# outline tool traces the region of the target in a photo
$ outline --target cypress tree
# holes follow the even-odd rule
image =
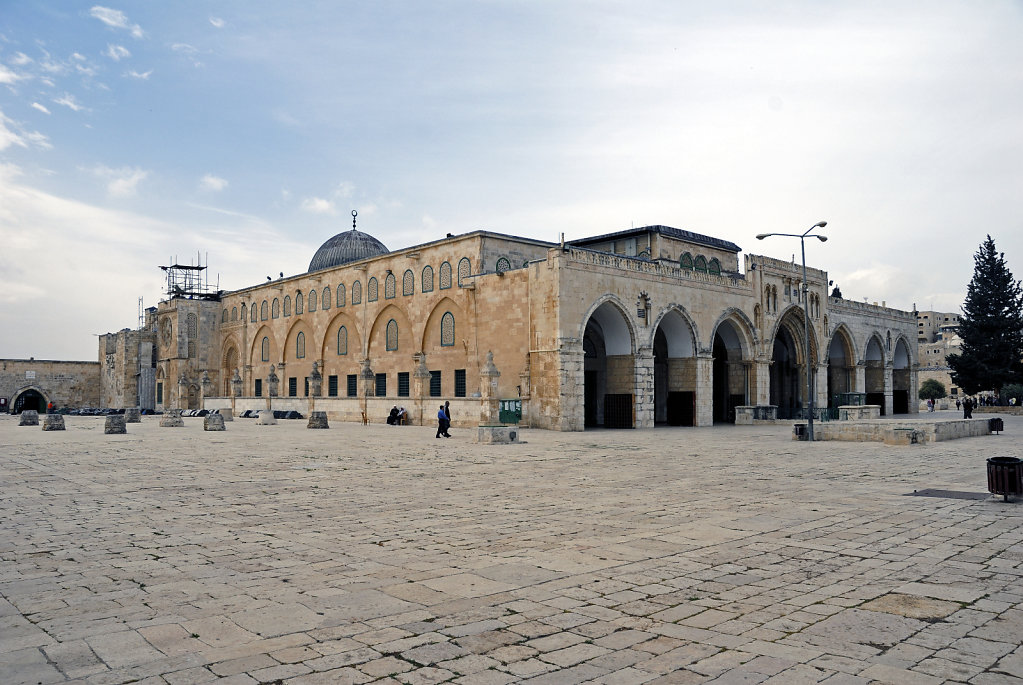
[[[953,381],[968,394],[991,389],[1000,390],[1003,385],[1023,382],[1023,289],[1007,267],[1003,253],[998,253],[990,234],[974,256],[975,268],[962,309],[958,331],[962,341],[961,354],[948,356]]]

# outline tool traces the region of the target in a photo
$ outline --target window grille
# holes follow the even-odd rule
[[[286,295],[284,299],[283,304],[283,316],[288,318],[291,314],[291,299],[290,295]]]
[[[229,314],[228,310],[225,308],[222,313],[222,323],[227,323]]]
[[[367,295],[367,299],[370,303],[378,300],[378,282],[376,277],[371,277],[368,282]]]
[[[345,326],[341,326],[338,331],[337,338],[337,354],[340,356],[347,355],[348,339],[347,330]]]
[[[394,319],[390,319],[387,324],[386,329],[386,351],[398,351],[398,327],[397,323]]]
[[[262,379],[255,379],[254,392],[254,397],[262,397]]]
[[[340,308],[345,306],[346,302],[346,295],[345,288],[344,284],[338,284],[337,291],[336,306]]]
[[[317,290],[311,290],[308,296],[307,303],[307,311],[311,313],[316,311],[317,307]]]
[[[721,266],[719,260],[713,257],[708,264],[708,273],[715,275],[720,275],[721,271]]]
[[[289,377],[288,382],[288,396],[293,397],[297,396],[297,377]]]
[[[511,266],[510,262],[506,257],[502,257],[497,260],[496,266],[496,272],[501,273],[510,270]]]
[[[322,292],[321,303],[321,310],[329,310],[331,307],[331,296],[332,290],[329,286],[324,288]]]
[[[375,377],[375,395],[378,397],[387,397],[387,377],[386,373],[377,373]]]
[[[409,372],[398,372],[398,396],[402,397],[406,397],[410,396],[410,376]]]
[[[270,361],[270,343],[268,337],[264,337],[261,344],[261,361],[266,362]]]
[[[694,266],[693,259],[692,255],[688,252],[685,252],[680,259],[680,268],[687,270],[692,270]]]
[[[414,294],[414,274],[410,269],[405,271],[403,278],[403,296],[409,296]]]
[[[434,289],[434,272],[432,266],[427,265],[423,268],[421,280],[422,281],[421,285],[423,293],[432,292]]]
[[[296,340],[296,358],[301,359],[305,358],[306,352],[306,342],[304,332],[300,331],[297,335]]]
[[[362,286],[360,281],[355,281],[352,288],[351,301],[353,305],[361,304],[362,296]]]
[[[260,306],[260,320],[265,322],[268,318],[268,304],[266,300],[263,300]]]
[[[396,295],[396,279],[392,272],[385,277],[385,299],[393,299]]]
[[[238,308],[236,307],[232,307],[231,316],[231,321],[233,322],[237,320],[238,318]]]
[[[295,312],[297,316],[303,314],[303,307],[304,301],[302,292],[297,292],[295,300]]]
[[[274,299],[271,306],[271,318],[276,319],[280,317],[280,303],[279,299],[275,298]]]
[[[348,397],[356,397],[358,394],[357,374],[350,374],[346,376],[346,393]]]
[[[430,397],[437,397],[441,396],[442,380],[442,372],[438,370],[436,371],[430,371]]]
[[[452,312],[447,312],[442,316],[440,328],[440,342],[441,346],[453,346],[455,341],[455,321]]]
[[[458,284],[460,287],[466,284],[466,280],[470,276],[471,270],[471,265],[469,259],[463,257],[458,264]]]
[[[329,375],[328,378],[328,396],[333,397],[338,397],[338,375]]]
[[[454,371],[455,393],[455,397],[466,397],[466,369],[457,369]]]
[[[258,322],[258,315],[257,304],[253,302],[250,309],[251,314],[250,316],[251,322]]]
[[[193,339],[197,337],[198,332],[197,315],[193,313],[189,313],[186,318],[187,333],[189,338]]]
[[[440,280],[439,289],[447,289],[451,288],[452,268],[449,262],[441,263],[439,279]]]
[[[698,272],[707,273],[707,263],[705,258],[701,255],[694,260],[694,270]]]

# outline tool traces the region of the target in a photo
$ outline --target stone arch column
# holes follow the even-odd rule
[[[894,407],[893,404],[894,377],[894,366],[887,361],[884,366],[884,386],[885,416],[892,416]]]
[[[753,361],[753,374],[752,385],[750,389],[750,403],[757,406],[770,406],[770,368],[773,360],[760,357]]]
[[[654,428],[655,416],[654,377],[654,351],[652,346],[645,346],[638,349],[634,358],[634,419],[636,428]]]
[[[560,392],[558,418],[552,428],[563,431],[583,431],[585,426],[584,387],[584,355],[582,338],[559,338],[558,369]]]
[[[713,415],[713,355],[709,352],[703,352],[698,354],[696,358],[697,382],[696,426],[713,426],[714,422]]]

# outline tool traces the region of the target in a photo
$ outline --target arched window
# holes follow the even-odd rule
[[[304,332],[299,331],[296,337],[296,358],[301,359],[305,358],[306,350],[306,344]]]
[[[308,295],[307,305],[307,311],[311,313],[316,311],[317,307],[317,291],[312,289]]]
[[[283,302],[283,316],[288,318],[291,314],[291,299],[290,295],[286,295]]]
[[[231,321],[233,322],[237,320],[238,318],[238,308],[236,307],[232,307],[231,316]]]
[[[332,290],[329,286],[324,288],[322,292],[321,303],[321,310],[329,310],[331,307],[331,298]]]
[[[347,355],[348,341],[347,330],[345,326],[341,326],[338,331],[337,338],[337,353],[339,356],[343,355]]]
[[[268,319],[268,304],[266,300],[263,300],[260,306],[260,320],[264,321]]]
[[[271,307],[271,318],[276,319],[280,317],[280,303],[278,298],[274,298]]]
[[[266,362],[270,361],[270,343],[268,337],[263,337],[261,345],[261,361]]]
[[[452,268],[449,262],[445,262],[440,265],[439,284],[439,289],[448,289],[451,287],[452,277]]]
[[[390,319],[387,324],[386,329],[386,351],[397,351],[398,347],[398,327],[397,323],[394,319]]]
[[[440,342],[441,346],[453,346],[455,341],[455,321],[452,312],[447,312],[441,317],[440,334]]]
[[[461,286],[465,285],[466,281],[470,275],[471,271],[471,264],[469,259],[464,257],[458,261],[458,285]]]
[[[721,266],[719,260],[716,258],[712,258],[708,264],[708,273],[715,275],[720,275],[721,271]]]
[[[223,310],[222,317],[222,323],[226,323],[228,320],[228,311],[226,308]]]
[[[345,306],[346,302],[346,296],[345,287],[343,283],[337,286],[337,291],[336,306],[340,308]]]
[[[303,310],[304,302],[303,294],[300,290],[296,295],[295,300],[295,312],[297,316],[303,314]]]
[[[393,273],[388,273],[385,279],[385,299],[393,299],[396,295],[396,279]]]
[[[375,277],[371,277],[368,282],[367,293],[367,299],[370,303],[378,300],[378,282]]]
[[[258,322],[258,318],[257,303],[253,302],[250,308],[250,316],[251,322]]]
[[[510,270],[511,266],[510,262],[506,257],[502,257],[497,260],[496,266],[496,272],[501,273]]]
[[[694,265],[692,256],[689,252],[685,252],[680,258],[680,268],[687,270],[692,270]]]
[[[198,318],[195,313],[189,313],[186,318],[187,334],[189,338],[194,340],[197,336],[198,330],[198,323],[197,325]]]
[[[434,289],[434,271],[432,266],[428,265],[423,268],[421,281],[422,293],[432,292]]]
[[[352,289],[351,300],[353,305],[357,305],[361,303],[362,299],[362,289],[361,282],[357,280],[353,284]]]
[[[696,257],[694,261],[694,270],[698,272],[707,273],[707,263],[705,258],[701,255]]]

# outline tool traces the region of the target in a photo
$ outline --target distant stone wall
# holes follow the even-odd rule
[[[7,401],[0,406],[0,411],[10,411],[20,394],[32,391],[39,393],[47,403],[52,402],[56,407],[73,408],[99,405],[100,364],[96,362],[37,360],[31,359],[0,359],[0,397]]]

